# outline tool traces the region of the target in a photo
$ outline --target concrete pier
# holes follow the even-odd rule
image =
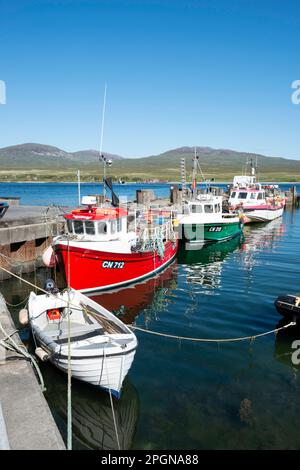
[[[42,265],[42,252],[50,245],[53,236],[57,235],[62,232],[64,224],[62,217],[62,211],[56,207],[50,208],[39,206],[21,206],[16,205],[10,207],[2,219],[0,219],[0,266],[10,270],[16,273],[23,272],[31,272]],[[0,270],[0,280],[4,280],[10,276],[6,273]]]
[[[0,448],[4,449],[23,450],[64,450],[65,446],[40,387],[30,362],[20,358],[13,352],[5,351],[0,345],[0,435],[3,437],[0,440]],[[5,303],[3,296],[0,293],[0,322],[6,333],[10,334],[16,329]],[[22,344],[19,336],[16,332],[12,337],[18,344]],[[0,339],[3,339],[3,334],[0,330]]]

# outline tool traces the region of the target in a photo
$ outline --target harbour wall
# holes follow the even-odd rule
[[[65,445],[54,420],[36,377],[30,362],[23,357],[14,352],[5,350],[0,344],[0,449],[23,450],[61,450],[65,449]],[[0,340],[3,340],[5,336],[2,329],[9,335],[11,335],[13,339],[19,346],[24,347],[8,310],[3,296],[0,293],[0,323],[2,328],[0,330]]]
[[[44,251],[51,243],[52,237],[62,233],[64,226],[62,215],[60,210],[54,207],[50,208],[38,206],[26,206],[12,205],[5,215],[0,221],[0,266],[18,274],[31,272],[43,265],[42,260],[42,255]],[[9,274],[0,270],[0,281],[9,278]]]

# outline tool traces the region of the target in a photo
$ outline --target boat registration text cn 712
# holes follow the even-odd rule
[[[104,268],[119,269],[123,269],[125,264],[125,262],[113,261],[103,261],[102,266]]]

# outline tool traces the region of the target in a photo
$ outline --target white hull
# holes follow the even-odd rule
[[[84,359],[71,359],[71,365],[72,377],[76,379],[107,390],[111,390],[114,395],[119,395],[122,387],[123,382],[133,362],[135,354],[135,348],[127,354],[121,355],[116,355],[108,357],[104,356],[93,359],[88,358]],[[68,372],[68,359],[57,358],[49,359],[56,367],[66,373]]]
[[[70,328],[70,368],[72,377],[100,388],[111,391],[114,396],[119,397],[123,382],[133,362],[137,345],[137,340],[133,332],[111,313],[95,302],[77,291],[70,289],[68,294],[67,290],[61,294],[41,295],[31,294],[29,300],[29,318],[33,334],[37,343],[49,356],[49,361],[59,369],[66,373],[68,372],[68,337]],[[61,309],[60,320],[51,320],[48,316],[52,308]]]
[[[275,210],[261,209],[257,209],[250,211],[245,210],[245,215],[251,224],[251,222],[267,222],[275,219],[279,217],[283,214],[284,207],[281,207]]]

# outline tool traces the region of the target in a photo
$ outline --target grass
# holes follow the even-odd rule
[[[0,182],[77,182],[77,170],[71,168],[69,169],[55,170],[55,172],[50,172],[49,169],[45,170],[39,169],[0,169]],[[177,169],[168,168],[167,170],[160,171],[156,169],[150,172],[137,171],[133,172],[125,172],[121,171],[117,168],[113,168],[112,175],[116,181],[120,178],[126,181],[133,181],[140,182],[151,179],[174,181],[180,181],[180,175]],[[300,174],[275,172],[273,173],[268,172],[264,173],[260,172],[259,181],[282,182],[300,182]],[[96,182],[102,180],[101,168],[90,167],[81,170],[81,182]],[[226,181],[231,182],[233,178],[239,172],[222,172],[218,171],[218,177],[214,171],[206,172],[205,177],[208,179],[215,178],[216,182]],[[191,181],[191,174],[187,174],[187,180]]]

